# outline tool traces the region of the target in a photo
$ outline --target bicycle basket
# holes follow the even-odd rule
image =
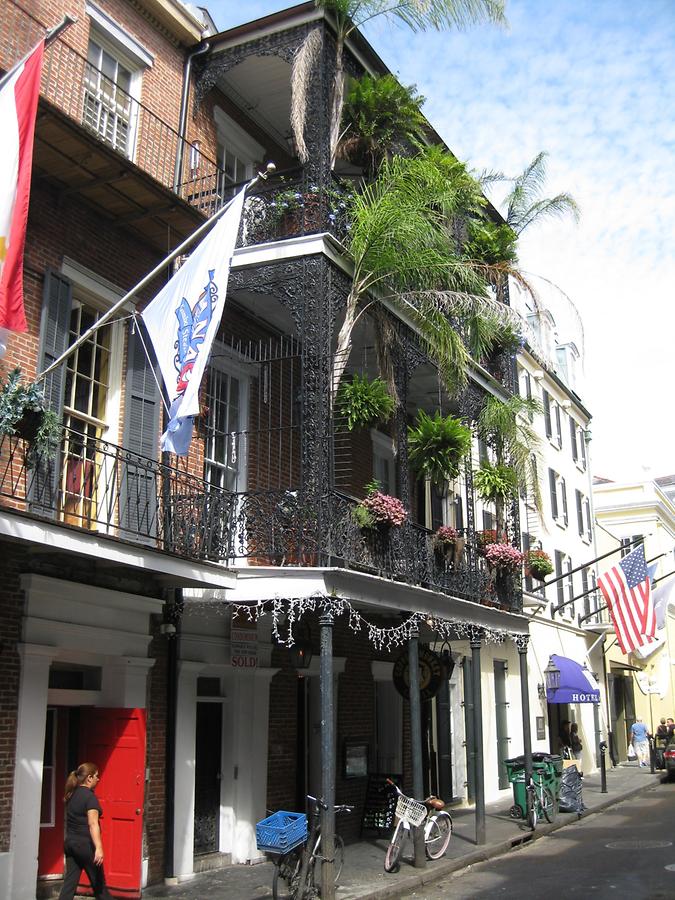
[[[408,822],[415,827],[421,825],[427,814],[427,810],[425,805],[411,798],[399,795],[396,808],[396,816]]]
[[[256,824],[256,839],[258,850],[274,853],[285,853],[307,839],[307,818],[305,814],[283,811],[279,811]]]

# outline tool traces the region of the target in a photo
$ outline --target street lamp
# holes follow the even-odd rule
[[[313,652],[311,638],[311,633],[307,622],[297,622],[293,630],[294,643],[289,649],[292,665],[297,669],[306,669],[310,668]]]
[[[554,691],[560,687],[560,677],[561,673],[559,669],[550,657],[548,665],[544,671],[544,676],[547,690]]]
[[[441,662],[444,668],[445,676],[446,681],[451,679],[454,670],[455,663],[452,657],[451,646],[450,642],[446,640],[441,646],[440,655]]]

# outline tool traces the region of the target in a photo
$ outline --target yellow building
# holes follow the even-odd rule
[[[641,482],[621,483],[596,478],[593,489],[598,555],[616,548],[616,553],[599,563],[599,572],[605,571],[644,540],[645,554],[648,565],[656,565],[654,599],[658,620],[657,640],[643,650],[628,654],[621,652],[613,629],[607,632],[604,644],[604,654],[607,683],[611,748],[617,761],[625,760],[631,725],[640,717],[654,734],[661,718],[675,715],[674,675],[675,649],[675,612],[669,602],[669,593],[675,601],[674,578],[667,577],[675,568],[673,550],[675,543],[675,505],[669,489],[674,479],[667,478]]]

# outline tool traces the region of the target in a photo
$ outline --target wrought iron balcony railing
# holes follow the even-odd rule
[[[28,445],[21,437],[4,435],[0,437],[0,506],[25,512],[69,526],[121,539],[187,558],[221,562],[228,558],[228,523],[231,517],[232,495],[191,475],[106,442],[89,438],[74,430],[64,428],[62,440],[53,460],[27,461]]]
[[[333,491],[322,499],[319,509],[305,502],[298,491],[242,492],[237,495],[233,507],[231,550],[233,562],[248,560],[249,565],[342,566],[425,587],[465,599],[514,611],[522,610],[522,597],[518,578],[504,579],[495,578],[476,551],[471,534],[457,554],[447,555],[439,554],[434,547],[432,531],[408,522],[395,528],[362,530],[352,516],[357,500]]]

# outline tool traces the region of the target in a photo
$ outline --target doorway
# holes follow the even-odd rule
[[[195,856],[218,852],[220,847],[221,771],[222,747],[222,704],[218,702],[197,702],[196,718],[195,775],[194,836],[194,852]]]

